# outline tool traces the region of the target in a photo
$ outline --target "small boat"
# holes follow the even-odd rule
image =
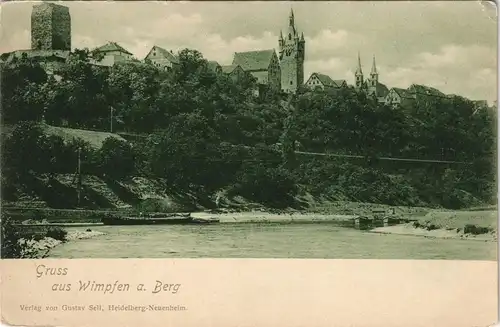
[[[102,218],[101,220],[104,225],[175,225],[198,224],[203,224],[216,223],[220,221],[216,219],[206,219],[194,218],[189,214],[179,214],[177,215],[168,216],[160,217],[110,217]]]
[[[193,218],[193,223],[196,224],[206,224],[219,223],[220,221],[220,219],[216,218],[207,218],[209,219],[201,218]]]

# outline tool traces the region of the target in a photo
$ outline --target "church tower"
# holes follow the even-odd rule
[[[373,58],[372,69],[371,67],[370,77],[368,81],[368,93],[377,95],[378,75],[378,73],[376,68],[375,55]]]
[[[295,26],[293,9],[292,8],[289,18],[289,24],[288,29],[285,35],[280,31],[279,46],[279,54],[281,73],[281,88],[284,92],[291,93],[295,93],[299,86],[301,86],[304,82],[304,70],[305,48],[305,41],[303,33],[300,36]]]
[[[355,74],[355,86],[357,90],[359,90],[363,88],[364,81],[363,78],[363,72],[362,72],[360,56],[359,51],[358,54],[358,65]]]

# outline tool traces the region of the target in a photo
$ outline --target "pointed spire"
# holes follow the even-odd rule
[[[294,18],[293,8],[291,8],[289,19],[289,23],[288,34],[293,37],[296,37],[296,32]]]
[[[356,75],[360,74],[364,74],[362,72],[361,63],[360,54],[358,50],[358,66],[356,70]]]
[[[280,40],[283,40],[283,37],[282,30],[280,30]]]
[[[304,34],[302,31],[301,36],[301,41],[305,41]]]
[[[375,54],[373,57],[373,62],[371,72],[371,74],[378,74],[377,72],[375,58]]]

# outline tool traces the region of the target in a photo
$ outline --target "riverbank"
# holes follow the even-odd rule
[[[290,223],[297,222],[295,223],[334,222],[349,222],[357,216],[351,215],[329,214],[305,213],[274,213],[255,211],[248,212],[217,213],[199,212],[191,213],[191,217],[198,219],[205,219],[207,220],[213,218],[218,219],[220,223]]]
[[[498,212],[495,210],[479,210],[457,211],[442,211],[434,210],[419,218],[416,222],[392,226],[374,228],[370,231],[377,233],[394,234],[443,238],[464,239],[486,241],[497,241],[497,236]]]
[[[469,233],[465,233],[463,229],[450,229],[440,228],[432,230],[428,230],[424,228],[416,228],[413,223],[408,223],[399,225],[383,227],[378,227],[370,230],[370,232],[384,234],[393,234],[434,238],[449,239],[458,239],[497,242],[497,234],[494,230],[487,233],[476,235]]]
[[[394,234],[449,239],[457,239],[487,241],[495,242],[497,239],[497,212],[492,210],[486,210],[484,211],[431,211],[426,214],[420,216],[414,215],[407,215],[416,221],[412,222],[399,224],[391,226],[372,228],[370,232],[386,234]],[[220,223],[335,223],[348,226],[359,215],[352,215],[309,213],[283,213],[279,214],[262,212],[215,213],[199,212],[191,215],[196,218],[207,219],[212,218],[219,219]]]
[[[97,231],[72,231],[67,233],[64,241],[58,240],[51,237],[45,237],[39,240],[30,239],[28,240],[24,239],[20,239],[19,242],[23,247],[25,249],[22,254],[22,258],[38,259],[47,257],[50,250],[59,245],[66,242],[77,240],[87,239],[103,235],[105,235],[105,233]]]

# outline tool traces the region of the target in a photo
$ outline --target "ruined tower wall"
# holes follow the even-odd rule
[[[53,44],[52,45],[54,50],[71,50],[71,19],[68,7],[58,6],[54,8],[52,16],[53,35],[52,40]]]
[[[69,10],[67,7],[48,3],[43,3],[33,7],[31,18],[31,48],[35,50],[71,50],[71,20]]]

